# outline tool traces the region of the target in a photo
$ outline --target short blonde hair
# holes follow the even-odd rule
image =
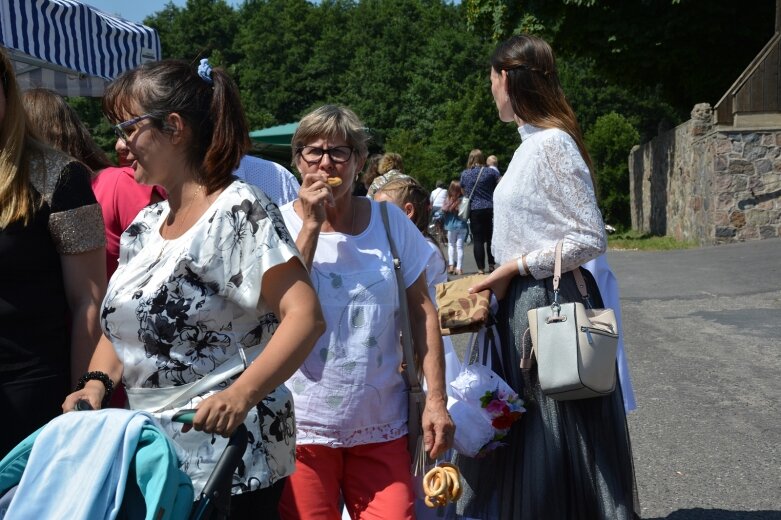
[[[307,114],[301,119],[292,139],[293,162],[304,146],[316,139],[326,137],[344,139],[361,161],[365,160],[368,154],[368,146],[369,136],[364,125],[355,113],[349,108],[339,105],[324,105]]]

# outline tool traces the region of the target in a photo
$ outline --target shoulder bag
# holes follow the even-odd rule
[[[485,168],[481,168],[478,174],[477,178],[473,187],[470,193],[469,197],[462,197],[461,201],[460,201],[457,214],[459,219],[466,221],[469,219],[470,212],[471,208],[471,199],[473,195],[478,183],[484,169]]]
[[[401,262],[390,228],[386,202],[381,202],[380,206],[382,218],[393,258],[393,263],[398,292],[401,332],[401,340],[403,351],[403,375],[408,388],[408,446],[412,460],[412,475],[421,476],[424,468],[425,452],[423,448],[423,437],[422,416],[425,405],[426,396],[421,384],[417,368],[417,361],[415,357],[405,286],[401,270]]]
[[[572,272],[584,302],[559,303],[559,284],[561,276],[561,258],[562,242],[557,242],[553,281],[554,299],[552,305],[528,310],[529,327],[523,337],[521,369],[530,369],[533,363],[532,356],[536,357],[540,387],[547,396],[556,400],[570,400],[604,396],[613,392],[615,387],[618,328],[613,309],[595,309],[591,307],[584,279],[578,267]],[[532,350],[527,353],[526,335],[531,337]]]

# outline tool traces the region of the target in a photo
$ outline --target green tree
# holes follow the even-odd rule
[[[196,63],[202,58],[209,58],[213,65],[229,66],[237,62],[239,57],[234,47],[234,39],[240,24],[238,13],[224,0],[187,0],[185,7],[179,7],[170,2],[160,11],[144,20],[145,24],[156,29],[160,36],[163,57],[187,60]]]
[[[317,42],[320,32],[319,23],[315,14],[317,7],[304,0],[249,0],[239,9],[242,23],[237,35],[235,44],[241,56],[237,66],[241,71],[239,82],[243,101],[251,126],[256,127],[288,123],[296,120],[314,101],[311,97],[312,84],[321,81],[332,81],[331,77],[316,77],[307,67],[312,49]]]
[[[66,100],[78,115],[80,119],[85,125],[98,146],[107,153],[110,159],[116,160],[116,154],[114,147],[116,139],[111,126],[102,111],[101,101],[99,98],[79,97],[71,97]]]
[[[528,32],[542,36],[550,42],[559,56],[576,56],[592,58],[600,73],[612,82],[630,88],[656,88],[678,112],[678,122],[686,119],[694,104],[702,102],[716,103],[774,33],[775,0],[758,0],[745,7],[737,7],[733,0],[672,0],[660,1],[576,0],[545,1],[537,0],[466,0],[468,23],[475,31],[488,31],[498,40],[520,32]]]
[[[640,135],[627,118],[615,112],[611,112],[598,118],[591,129],[587,132],[584,138],[594,165],[597,182],[598,199],[606,222],[620,229],[628,229],[631,224],[628,160],[628,151],[634,145],[639,143]]]

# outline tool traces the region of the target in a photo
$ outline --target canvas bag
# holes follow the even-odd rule
[[[476,332],[488,323],[490,313],[490,290],[485,290],[475,293],[469,293],[468,289],[487,275],[473,275],[437,284],[435,297],[438,311],[440,330],[442,336]]]
[[[540,387],[547,396],[556,400],[570,400],[604,396],[614,391],[615,387],[618,328],[613,309],[594,309],[579,302],[569,303],[559,303],[558,298],[561,273],[561,258],[562,242],[557,242],[553,281],[554,301],[552,305],[528,310],[529,327],[523,337],[521,368],[528,370],[533,366],[532,356],[536,357]],[[581,271],[577,267],[573,272],[584,303],[589,304],[589,298]],[[527,355],[526,335],[531,339],[532,347]]]
[[[408,387],[408,446],[412,459],[412,466],[411,471],[414,476],[422,476],[424,472],[426,454],[423,448],[423,437],[422,416],[425,405],[426,396],[421,384],[417,369],[417,363],[414,352],[405,287],[401,271],[401,262],[390,229],[386,202],[381,202],[380,207],[383,222],[392,254],[398,293],[401,328],[401,341],[403,349],[404,370],[403,375]]]
[[[483,172],[484,168],[481,168],[476,179],[475,184],[470,192],[469,197],[462,197],[459,205],[457,214],[459,219],[466,221],[469,219],[470,212],[471,206],[471,200],[480,178]]]

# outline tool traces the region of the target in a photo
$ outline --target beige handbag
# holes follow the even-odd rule
[[[532,365],[532,356],[536,357],[540,387],[547,396],[556,400],[570,400],[604,396],[613,392],[615,388],[618,329],[613,309],[592,309],[580,302],[568,303],[559,303],[558,299],[561,274],[561,256],[562,242],[556,245],[556,253],[553,282],[554,300],[552,305],[528,310],[529,328],[527,332],[531,338],[532,347],[527,355],[525,334],[523,339],[521,369],[529,369]],[[572,272],[584,302],[589,303],[585,282],[578,267]]]

